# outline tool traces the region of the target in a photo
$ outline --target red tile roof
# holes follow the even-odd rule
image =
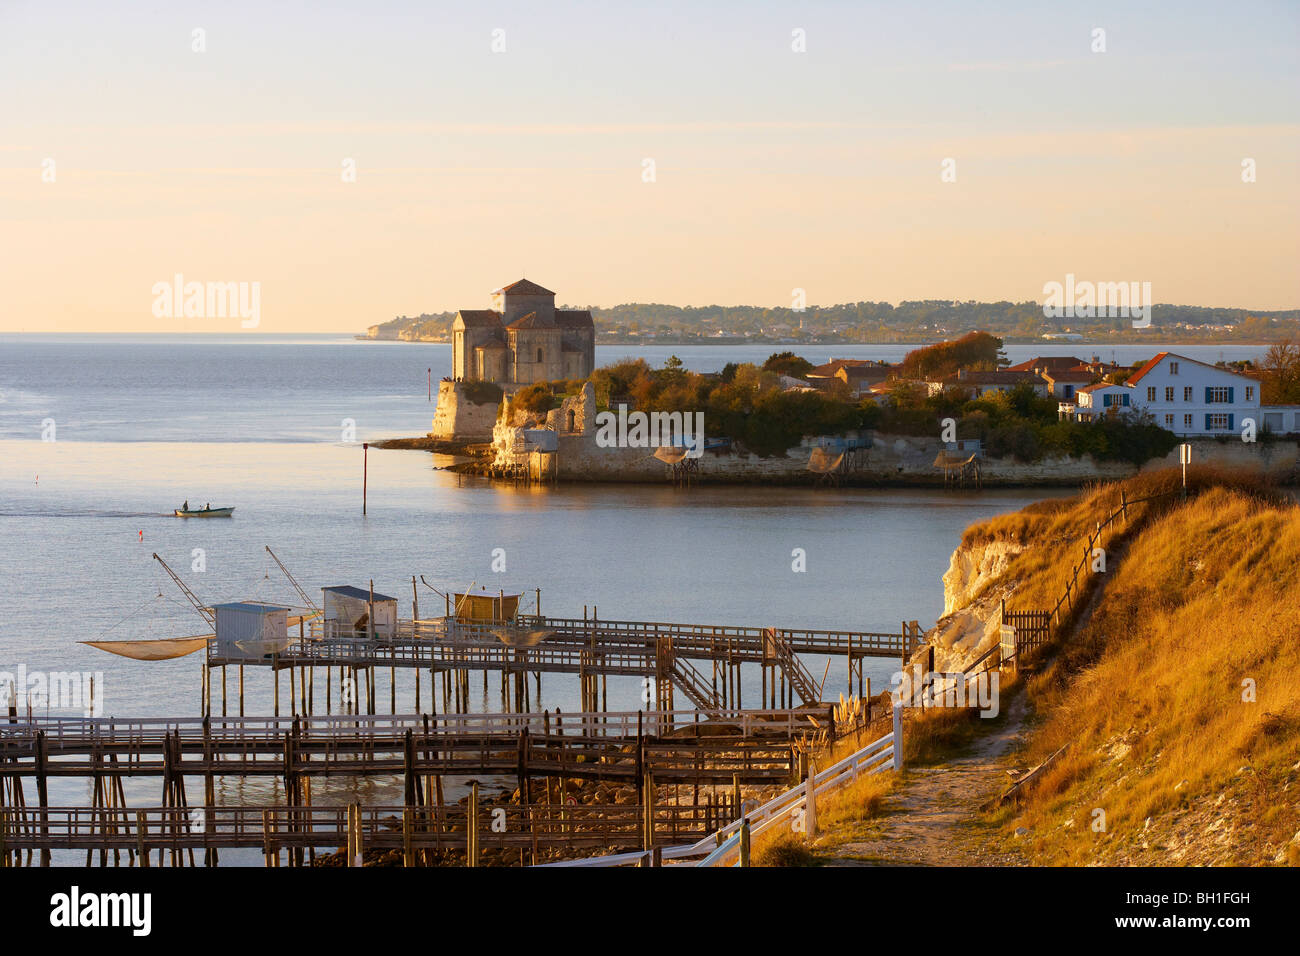
[[[1042,385],[1046,384],[1043,378],[1036,373],[1024,371],[999,370],[995,371],[966,371],[964,376],[959,372],[948,375],[939,380],[943,385],[971,385],[1014,384],[1026,383],[1036,385]]]
[[[1253,381],[1260,381],[1257,377],[1241,372],[1203,362],[1173,353],[1165,352],[1160,352],[1145,364],[1133,375],[1127,380],[1127,384],[1134,385],[1144,376],[1155,368],[1165,357],[1171,357],[1181,362],[1186,362],[1213,369]]]
[[[521,295],[555,295],[555,293],[541,286],[526,279],[522,279],[501,288],[496,292],[503,293]]]
[[[1073,369],[1055,371],[1049,370],[1040,374],[1046,379],[1052,382],[1070,383],[1075,382],[1091,382],[1095,374],[1089,370],[1077,371]]]
[[[556,309],[555,314],[556,323],[565,328],[579,328],[594,327],[593,319],[589,310],[566,310]]]
[[[893,369],[888,365],[870,360],[844,359],[833,359],[833,360],[813,368],[806,374],[811,377],[834,377],[841,368],[864,368],[862,367]]]
[[[1144,376],[1153,369],[1166,357],[1171,354],[1167,352],[1160,352],[1153,358],[1146,363],[1133,375],[1127,380],[1127,384],[1134,385]]]
[[[1060,369],[1077,367],[1084,364],[1082,360],[1074,356],[1042,356],[1007,367],[1006,371],[1018,372],[1031,371],[1037,368]]]
[[[535,311],[526,314],[508,325],[508,329],[539,329],[556,328],[556,324],[549,316],[540,314]]]
[[[457,314],[465,327],[500,326],[501,313],[491,310],[460,310]]]

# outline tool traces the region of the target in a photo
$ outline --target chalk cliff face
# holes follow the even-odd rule
[[[1000,639],[1000,607],[1002,599],[1014,590],[1013,582],[984,589],[1004,574],[1010,560],[1023,551],[1023,546],[1011,541],[998,539],[969,546],[959,546],[952,554],[949,571],[944,574],[944,615],[929,634],[929,642],[935,646],[935,669],[942,671],[957,671],[969,666]]]
[[[1024,546],[1008,540],[999,539],[978,543],[970,547],[960,546],[952,553],[949,570],[944,574],[944,616],[949,615],[968,604],[974,596],[988,584],[998,578],[1005,572],[1010,560],[1023,551]]]
[[[432,435],[435,439],[450,440],[485,441],[492,437],[498,413],[498,403],[475,404],[465,393],[462,384],[445,379],[439,385],[437,404],[432,424]]]

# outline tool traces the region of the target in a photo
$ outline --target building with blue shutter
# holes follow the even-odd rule
[[[1156,423],[1180,436],[1213,436],[1241,433],[1246,419],[1252,420],[1257,430],[1262,428],[1260,384],[1255,378],[1168,352],[1161,352],[1136,371],[1125,384],[1133,389],[1132,404],[1151,415]]]

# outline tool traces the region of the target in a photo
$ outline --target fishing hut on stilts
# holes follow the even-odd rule
[[[975,453],[964,456],[955,455],[945,451],[939,453],[934,462],[934,466],[942,471],[944,487],[953,489],[982,488],[982,469],[979,455]]]

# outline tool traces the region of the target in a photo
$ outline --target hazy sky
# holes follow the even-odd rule
[[[1150,281],[1156,302],[1271,309],[1300,307],[1300,3],[1177,3],[1134,10],[1129,3],[411,3],[120,4],[0,1],[0,331],[239,331],[238,318],[155,318],[153,286],[181,273],[187,282],[260,282],[261,332],[357,331],[400,314],[487,307],[490,291],[525,274],[576,306],[643,302],[788,306],[797,286],[810,304],[924,298],[1041,300],[1048,280]],[[1257,182],[1242,183],[1242,159],[1256,161]],[[956,182],[941,182],[943,159],[955,159]],[[356,160],[356,182],[342,181],[344,159]],[[792,50],[794,30],[806,31],[806,53]],[[1096,28],[1105,29],[1105,53],[1092,53]],[[205,52],[193,52],[194,29],[204,30]],[[654,160],[655,182],[643,182],[644,160]],[[494,30],[503,30],[505,52],[493,52]]]

